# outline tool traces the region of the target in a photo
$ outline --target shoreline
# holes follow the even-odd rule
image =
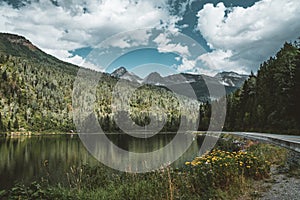
[[[39,136],[56,135],[78,135],[81,133],[75,132],[69,132],[51,131],[42,131],[38,132],[34,131],[17,131],[15,132],[0,132],[0,137],[3,136],[8,136],[6,137],[13,136]],[[189,131],[185,132],[181,132],[185,134],[188,133],[194,134],[195,136],[202,135],[206,134],[206,133],[201,131],[197,132],[192,131]],[[122,134],[127,135],[126,133],[118,132],[113,132],[109,133],[103,133],[106,135],[115,135]],[[154,135],[169,134],[177,134],[180,132],[159,132]],[[149,134],[153,135],[152,134],[151,132],[140,132],[140,134]],[[98,133],[88,133],[91,134],[100,134]],[[139,132],[134,133],[137,134],[139,134]]]
[[[27,131],[25,132],[8,132],[0,133],[0,138],[1,136],[8,137],[20,137],[27,136],[25,137],[37,136],[41,136],[58,135],[78,135],[78,133],[74,133],[60,132],[37,132]]]

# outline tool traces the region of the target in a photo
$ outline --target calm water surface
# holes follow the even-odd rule
[[[79,166],[84,164],[95,165],[101,165],[85,148],[80,139],[77,135],[55,135],[53,136],[46,136],[18,137],[14,138],[8,137],[0,137],[0,189],[9,189],[14,183],[19,182],[29,183],[35,180],[40,180],[41,177],[45,177],[49,174],[52,181],[57,182],[66,181],[66,173],[70,168],[72,166]],[[163,147],[172,141],[174,134],[159,134],[147,139],[141,139],[125,136],[127,135],[115,134],[113,135],[109,135],[109,139],[115,144],[123,149],[135,152],[147,152],[156,150]],[[174,166],[179,167],[186,161],[195,157],[198,153],[201,141],[195,140],[190,147],[174,164]],[[114,155],[106,151],[108,157],[113,159]],[[178,147],[175,143],[174,148]]]

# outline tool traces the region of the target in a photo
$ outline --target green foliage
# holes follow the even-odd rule
[[[277,53],[275,58],[271,58],[262,64],[256,77],[253,72],[242,88],[231,95],[228,96],[227,115],[225,127],[228,130],[259,131],[291,133],[299,133],[300,127],[300,117],[299,113],[300,103],[300,82],[300,52],[299,48],[291,44],[286,43],[282,49]]]
[[[199,128],[197,128],[201,131],[205,131],[208,130],[210,122],[211,114],[211,104],[208,102],[204,103],[206,104],[201,104],[200,109],[200,115]]]
[[[73,114],[72,95],[74,82],[77,75],[78,67],[61,61],[41,51],[24,38],[19,36],[8,34],[0,34],[0,95],[1,99],[0,104],[0,131],[17,131],[21,130],[34,131],[64,131],[76,130],[73,121]],[[166,124],[162,131],[177,131],[181,117],[184,117],[186,125],[190,123],[195,123],[197,116],[192,116],[191,112],[199,107],[199,103],[182,96],[183,107],[189,107],[189,110],[181,112],[179,101],[173,93],[164,88],[146,85],[139,88],[135,91],[130,99],[130,110],[126,115],[132,119],[137,125],[144,126],[150,124],[150,116],[159,121],[164,113],[167,117]],[[117,115],[112,109],[113,92],[118,80],[110,75],[88,70],[84,70],[102,78],[101,79],[96,90],[96,101],[94,110],[99,122],[104,130],[108,132],[120,131],[115,122]],[[115,99],[117,104],[124,108],[124,95],[117,95]],[[122,90],[126,92],[130,92],[134,84],[129,82]]]
[[[2,80],[0,83],[0,94],[1,98],[0,105],[1,118],[2,122],[2,127],[1,131],[17,131],[21,128],[27,130],[33,131],[48,130],[57,130],[66,131],[73,128],[71,116],[69,115],[68,110],[71,106],[72,82],[74,80],[74,76],[66,73],[61,69],[56,68],[51,65],[40,62],[28,61],[23,58],[9,57],[7,61],[0,65],[0,74],[2,74]]]

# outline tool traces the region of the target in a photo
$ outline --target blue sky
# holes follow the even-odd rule
[[[146,64],[147,63],[158,63],[162,65],[168,66],[172,68],[172,66],[176,66],[182,64],[181,60],[176,60],[177,55],[172,53],[160,53],[154,49],[147,49],[143,50],[136,50],[125,55],[121,57],[110,65],[105,71],[110,73],[121,66],[126,67],[129,71],[137,66]],[[188,9],[186,10],[182,16],[182,20],[178,21],[177,25],[182,27],[180,31],[188,36],[192,38],[200,44],[203,48],[209,52],[213,51],[207,44],[206,40],[202,37],[201,33],[195,30],[195,25],[197,21],[197,12],[202,9],[205,4],[210,3],[216,5],[221,2],[224,2],[224,5],[228,7],[233,6],[241,6],[245,8],[253,5],[257,0],[251,0],[247,1],[243,0],[228,1],[212,0],[207,0],[203,1],[201,0],[192,2]],[[135,73],[142,77],[143,77],[148,73],[155,71],[159,71],[161,75],[165,76],[170,74],[174,72],[173,70],[167,71],[159,69],[159,65],[157,66],[153,65],[151,68],[144,73],[141,73],[141,71],[136,71]],[[86,57],[92,50],[92,47],[85,47],[70,51],[74,57],[75,54],[82,57]],[[180,10],[178,8],[174,12],[175,15],[179,14]]]
[[[126,66],[126,68],[131,69],[137,66],[140,66],[149,63],[149,64],[154,63],[159,63],[167,66],[178,65],[182,62],[176,60],[176,54],[170,53],[159,53],[157,49],[141,49],[143,50],[138,50],[132,51],[120,57],[110,64],[108,69],[106,71],[110,73],[115,70],[121,66]],[[154,66],[152,70],[156,69],[154,68]]]
[[[26,0],[5,0],[0,2],[0,31],[23,35],[44,51],[53,55],[65,61],[97,70],[110,72],[121,65],[131,70],[141,65],[150,67],[144,72],[157,71],[166,75],[163,65],[177,72],[199,73],[213,75],[221,71],[235,71],[241,73],[246,73],[257,70],[260,63],[272,56],[279,50],[285,41],[293,41],[300,36],[300,17],[299,13],[300,5],[299,0],[263,0],[259,1],[251,0],[234,0],[230,1],[210,0],[138,0],[134,1],[130,0],[58,0],[54,1],[48,0],[32,1]],[[113,61],[109,62],[105,59],[110,56],[104,54],[119,55]],[[111,40],[115,35],[129,31],[130,35],[123,35],[115,40]],[[93,62],[97,52],[104,61]],[[180,33],[191,39],[177,38],[176,33]],[[111,42],[107,47],[99,49],[106,40]],[[144,30],[150,28],[156,31],[140,31],[132,32],[132,30]],[[196,43],[200,50],[193,49]],[[156,63],[154,68],[151,63]]]
[[[241,6],[245,8],[246,8],[253,5],[254,3],[258,1],[259,0],[235,0],[231,1],[227,0],[226,1],[216,0],[198,0],[200,1],[196,1],[192,2],[190,6],[183,15],[183,19],[177,22],[178,26],[187,25],[189,26],[187,27],[182,27],[180,31],[185,34],[189,36],[201,44],[207,51],[211,51],[211,49],[207,46],[207,42],[205,40],[199,32],[195,31],[195,25],[197,21],[197,19],[196,15],[199,10],[203,9],[203,6],[208,3],[212,3],[216,5],[221,2],[223,2],[225,6],[229,7],[232,6]],[[77,55],[79,55],[85,57],[92,50],[91,47],[86,47],[82,48],[76,49],[72,51],[72,54]],[[178,14],[179,10],[178,10],[174,12],[176,13],[174,14]]]

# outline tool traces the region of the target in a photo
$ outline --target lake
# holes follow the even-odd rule
[[[0,137],[0,189],[9,189],[14,183],[19,182],[29,183],[35,180],[40,180],[40,178],[49,176],[53,183],[66,181],[66,173],[70,168],[72,166],[79,166],[84,164],[95,165],[100,165],[101,163],[94,158],[86,149],[78,135],[48,135],[44,136],[40,136]],[[147,139],[131,137],[127,135],[117,134],[113,134],[107,136],[114,144],[125,150],[133,152],[147,152],[159,149],[169,144],[174,138],[174,134],[158,134]],[[202,140],[203,139],[198,139],[193,141],[188,150],[177,160],[173,164],[174,167],[179,167],[183,165],[185,161],[192,160],[198,153]],[[113,161],[115,152],[110,152],[104,145],[103,152],[107,158]],[[171,148],[177,149],[179,144],[171,144]],[[181,139],[180,143],[186,142],[182,139]]]

